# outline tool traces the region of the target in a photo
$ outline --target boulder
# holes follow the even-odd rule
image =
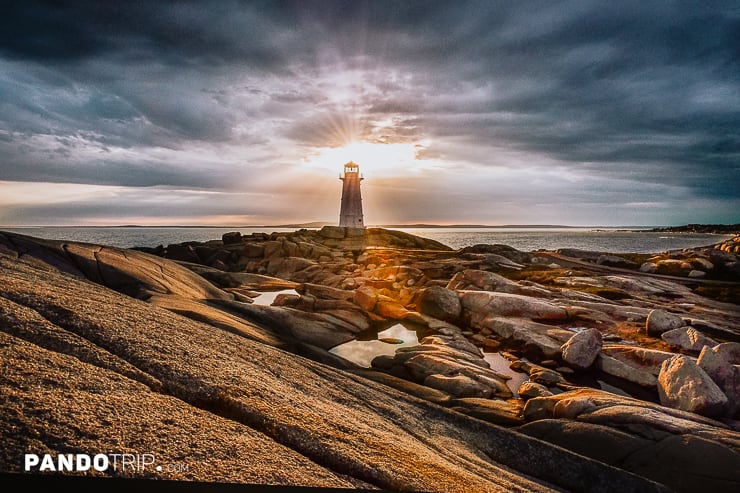
[[[655,273],[657,270],[657,264],[656,264],[652,262],[645,262],[640,266],[639,270],[642,272],[647,273]]]
[[[698,257],[692,260],[693,266],[703,271],[706,271],[714,269],[714,264],[706,258]]]
[[[263,255],[265,259],[269,259],[275,257],[279,257],[283,256],[282,251],[282,242],[275,240],[263,242]]]
[[[164,251],[164,256],[168,259],[181,261],[195,263],[199,263],[202,261],[195,252],[194,248],[190,245],[184,244],[169,244]]]
[[[369,312],[374,310],[376,305],[378,296],[374,288],[367,286],[362,286],[354,291],[352,301],[362,309]]]
[[[559,359],[561,355],[561,346],[572,336],[572,332],[555,326],[539,323],[525,318],[507,317],[494,317],[488,316],[484,313],[474,314],[470,317],[470,326],[481,331],[489,330],[497,337],[508,340],[512,344],[520,346],[529,354],[540,359]]]
[[[518,394],[520,398],[526,400],[531,398],[552,396],[553,394],[548,388],[541,384],[535,382],[529,381],[525,381],[519,386],[518,390]]]
[[[299,295],[284,293],[280,293],[275,297],[270,306],[283,307],[291,306],[296,307],[305,298]]]
[[[343,239],[345,236],[346,228],[333,226],[325,226],[320,230],[319,234],[322,238],[329,239]]]
[[[648,315],[646,323],[646,331],[648,335],[655,336],[659,336],[663,333],[673,329],[679,328],[687,325],[681,317],[677,315],[661,309],[653,309]]]
[[[242,237],[241,233],[237,231],[238,232],[227,232],[222,235],[222,241],[224,245],[233,245],[242,243]]]
[[[461,313],[461,304],[458,296],[455,291],[439,286],[432,286],[422,290],[417,306],[417,310],[422,313],[444,321],[453,322],[459,318]]]
[[[541,384],[548,387],[552,387],[559,384],[566,383],[566,381],[560,373],[554,370],[541,367],[538,367],[531,370],[529,374],[531,381]]]
[[[597,258],[596,263],[600,265],[623,268],[637,268],[638,264],[623,257],[618,256],[614,255],[602,255]]]
[[[586,369],[591,366],[600,352],[602,347],[602,335],[598,329],[592,328],[574,334],[562,347],[562,359],[571,366],[578,369]]]
[[[290,280],[298,272],[316,264],[313,261],[299,257],[288,257],[284,258],[274,258],[268,265],[267,270],[268,274],[282,279],[286,279]]]
[[[670,345],[676,347],[689,351],[701,351],[703,347],[708,346],[712,347],[717,345],[718,343],[712,339],[705,336],[700,332],[693,328],[689,327],[682,327],[670,330],[661,334],[661,338]]]
[[[405,307],[394,301],[379,300],[375,305],[374,312],[384,318],[394,320],[403,320],[410,312]]]
[[[697,365],[692,359],[682,355],[676,355],[663,363],[658,379],[658,391],[661,404],[673,408],[708,416],[718,416],[723,414],[728,401],[727,397],[704,370]]]
[[[740,367],[731,364],[716,348],[704,347],[697,361],[698,366],[706,372],[712,380],[722,391],[727,397],[727,404],[725,412],[726,416],[731,417],[735,416],[740,410]]]

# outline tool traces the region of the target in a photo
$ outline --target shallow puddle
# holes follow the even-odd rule
[[[398,348],[404,347],[417,346],[419,342],[416,332],[407,328],[401,324],[396,324],[384,330],[377,332],[376,337],[370,340],[353,340],[330,349],[330,352],[363,367],[369,368],[373,359],[378,356],[383,355],[393,356]]]
[[[498,352],[494,353],[484,353],[484,358],[489,364],[492,369],[502,374],[513,377],[511,379],[506,381],[507,387],[511,390],[515,397],[518,397],[518,389],[521,384],[529,379],[529,377],[526,373],[514,371],[510,367],[511,361],[504,357]]]
[[[273,303],[276,297],[281,294],[286,294],[299,295],[295,289],[288,289],[284,290],[263,292],[258,296],[253,299],[253,305],[269,306]]]

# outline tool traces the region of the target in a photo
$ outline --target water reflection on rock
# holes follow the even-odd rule
[[[259,296],[255,297],[253,303],[254,305],[267,306],[271,306],[274,301],[278,296],[282,294],[287,295],[294,295],[298,296],[297,290],[293,289],[285,289],[285,290],[261,292]]]
[[[397,324],[378,332],[371,331],[360,336],[355,340],[342,344],[331,349],[330,352],[366,368],[370,368],[372,360],[376,357],[382,355],[393,356],[398,348],[409,347],[419,345],[419,341],[416,331],[410,329],[401,324]],[[371,337],[373,339],[360,340]]]
[[[513,392],[514,397],[518,397],[518,391],[520,384],[530,379],[527,373],[515,371],[510,368],[511,361],[504,357],[498,352],[493,353],[484,353],[484,358],[489,364],[491,369],[503,374],[511,377],[506,383],[507,387]]]

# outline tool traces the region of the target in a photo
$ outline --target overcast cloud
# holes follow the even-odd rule
[[[426,222],[504,224],[645,225],[740,222],[740,12],[738,2],[670,2],[316,1],[68,2],[22,1],[5,8],[0,20],[0,224],[272,224],[337,219],[342,161],[324,167],[307,164],[325,149],[353,141],[412,145],[417,159],[410,166],[363,167],[363,156],[353,157],[364,172],[363,192],[367,224]],[[55,188],[79,193],[53,193]]]

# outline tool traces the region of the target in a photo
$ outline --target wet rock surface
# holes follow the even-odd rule
[[[21,368],[37,348],[110,373],[142,387],[132,394],[132,412],[150,405],[171,409],[155,399],[174,397],[182,408],[174,413],[208,413],[256,432],[275,461],[297,454],[299,466],[276,479],[273,465],[241,471],[226,451],[232,442],[203,447],[213,459],[230,465],[225,481],[318,485],[344,485],[432,491],[485,491],[536,490],[603,491],[696,490],[702,477],[716,491],[738,488],[740,319],[736,296],[740,287],[730,272],[736,253],[721,247],[639,256],[584,251],[521,252],[503,245],[478,245],[457,251],[406,233],[375,229],[327,228],[276,234],[227,234],[220,240],[132,251],[0,233],[2,335],[32,346],[12,363]],[[398,322],[416,332],[418,343],[375,358],[365,369],[328,351],[346,342],[378,339],[380,330]],[[294,289],[267,306],[252,303],[261,292]],[[42,386],[21,390],[30,410],[42,404],[32,396]],[[47,419],[35,415],[25,425],[41,433]],[[434,428],[435,441],[427,441],[413,430]],[[508,365],[491,367],[490,351],[498,353]],[[529,441],[505,430],[509,427],[545,441]],[[708,275],[692,277],[683,264]],[[12,423],[14,412],[6,408],[2,415]],[[204,427],[203,443],[215,440]],[[6,456],[3,468],[13,470],[12,459]],[[199,479],[206,473],[194,472],[186,479]],[[441,439],[447,444],[443,453],[436,444]],[[692,447],[706,455],[692,457]]]

